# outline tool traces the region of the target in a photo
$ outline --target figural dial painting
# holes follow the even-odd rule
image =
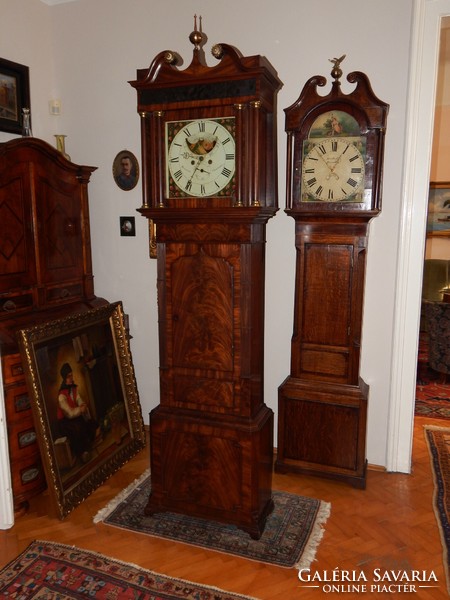
[[[166,123],[166,170],[167,198],[189,197],[229,196],[233,195],[233,186],[235,170],[235,142],[234,138],[235,124],[234,118],[220,118],[218,119],[201,119],[185,121],[174,121]]]
[[[364,193],[365,173],[365,138],[361,136],[358,124],[352,116],[342,111],[329,111],[321,115],[314,122],[310,130],[308,138],[303,141],[301,173],[301,198],[303,202],[361,202]]]

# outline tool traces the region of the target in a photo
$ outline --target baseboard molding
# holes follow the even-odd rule
[[[386,467],[385,467],[381,465],[377,465],[368,463],[367,468],[367,470],[381,472],[385,472],[387,471]],[[144,429],[149,439],[150,430],[150,426],[146,424],[144,424]],[[277,447],[274,447],[273,450],[275,460],[277,453]]]

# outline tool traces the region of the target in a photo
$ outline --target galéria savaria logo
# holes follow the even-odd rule
[[[434,571],[420,570],[389,570],[377,568],[368,573],[363,570],[346,570],[335,568],[334,570],[314,571],[307,569],[300,569],[298,575],[301,588],[316,589],[326,594],[351,593],[384,593],[388,594],[399,593],[409,593],[416,594],[425,588],[440,588],[439,583]]]

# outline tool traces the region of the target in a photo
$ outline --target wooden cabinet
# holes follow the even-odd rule
[[[54,306],[93,298],[93,289],[87,191],[87,184],[94,167],[80,167],[69,162],[58,152],[44,142],[33,138],[23,138],[0,145],[0,222],[2,226],[2,235],[0,241],[0,290],[3,313],[15,314],[32,309],[48,309]]]
[[[16,339],[16,330],[85,310],[107,302],[94,296],[91,254],[87,184],[95,167],[78,166],[65,159],[62,154],[43,141],[35,138],[19,138],[0,145],[0,341],[14,501],[16,511],[31,497],[46,486],[31,411],[29,398]]]
[[[2,357],[3,378],[10,459],[11,464],[12,486],[14,497],[14,506],[16,513],[26,507],[28,499],[43,490],[46,486],[45,476],[39,452],[37,437],[32,415],[30,401],[20,356],[19,354],[9,354]]]

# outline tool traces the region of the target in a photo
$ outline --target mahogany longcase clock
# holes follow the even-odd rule
[[[271,484],[273,441],[273,412],[264,404],[263,385],[265,242],[265,224],[277,211],[276,143],[276,94],[281,84],[272,66],[261,56],[244,57],[227,43],[214,46],[211,51],[219,63],[208,67],[203,54],[204,37],[196,25],[190,39],[194,46],[192,62],[184,71],[177,67],[179,57],[169,50],[157,55],[148,69],[137,70],[137,80],[129,83],[137,90],[142,135],[143,205],[138,211],[156,224],[160,361],[160,403],[150,414],[152,490],[146,513],[172,511],[233,524],[259,538],[272,507]]]
[[[380,212],[381,203],[383,151],[388,106],[375,97],[366,74],[351,72],[346,79],[357,86],[347,95],[341,91],[341,58],[333,60],[331,92],[321,97],[316,90],[326,84],[326,79],[320,76],[312,77],[306,84],[297,101],[285,110],[288,141],[287,188],[287,214],[295,219],[296,271],[294,322],[291,350],[291,372],[279,389],[278,449],[275,469],[279,472],[304,472],[343,480],[357,487],[366,487],[366,424],[368,387],[359,374],[359,368],[366,254],[370,220]]]

